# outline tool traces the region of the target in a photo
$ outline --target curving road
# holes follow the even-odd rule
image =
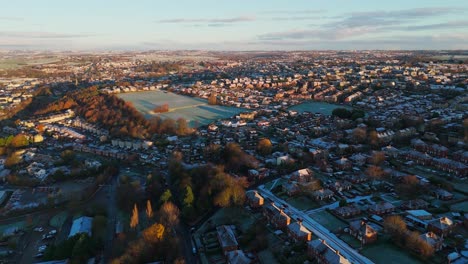
[[[324,240],[333,248],[338,251],[352,263],[359,264],[372,264],[373,262],[364,256],[360,254],[343,241],[341,240],[328,230],[316,221],[311,218],[305,213],[297,209],[289,204],[283,200],[277,197],[268,190],[264,189],[263,185],[258,187],[258,191],[263,197],[271,199],[274,202],[280,205],[286,205],[287,207],[288,215],[292,218],[296,219],[299,218],[303,219],[303,225],[311,231],[318,237]]]

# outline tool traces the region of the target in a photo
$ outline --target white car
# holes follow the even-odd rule
[[[44,230],[44,228],[42,227],[38,227],[34,228],[34,231],[37,232],[43,232]]]

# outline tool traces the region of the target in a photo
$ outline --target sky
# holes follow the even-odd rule
[[[191,49],[210,50],[332,50],[407,49],[413,50],[438,49],[468,49],[468,0],[393,0],[389,1],[369,0],[175,0],[168,1],[156,0],[134,0],[130,1],[116,0],[0,0],[0,50],[18,49],[35,50],[183,50]]]

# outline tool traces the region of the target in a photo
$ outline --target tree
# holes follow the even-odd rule
[[[25,147],[25,146],[29,145],[29,141],[27,137],[26,136],[22,134],[18,134],[12,139],[11,144],[12,147],[17,148]]]
[[[163,238],[165,230],[164,226],[158,223],[156,223],[152,225],[144,230],[143,230],[142,234],[145,241],[151,243],[155,243],[159,241]]]
[[[350,111],[345,108],[337,108],[332,111],[332,116],[335,116],[340,118],[345,119],[351,118],[352,114],[351,111]]]
[[[377,165],[377,166],[382,164],[385,160],[385,153],[381,151],[374,151],[372,154],[371,158],[371,162],[373,165]]]
[[[267,138],[263,138],[261,139],[260,139],[257,145],[257,149],[258,153],[264,156],[271,154],[272,150],[272,145],[271,141]]]
[[[191,187],[190,186],[186,186],[185,191],[185,195],[183,201],[184,208],[185,207],[191,207],[193,205],[194,199],[194,195]]]
[[[189,130],[189,127],[187,123],[186,119],[182,118],[178,118],[176,122],[177,126],[177,134],[182,136],[188,134]]]
[[[391,215],[393,216],[388,216],[384,221],[384,229],[389,233],[390,233],[393,238],[397,240],[402,240],[402,239],[405,235],[407,231],[407,227],[406,224],[401,216],[395,215]]]
[[[371,165],[366,169],[365,173],[374,180],[379,179],[384,175],[384,172],[381,167],[373,165]]]
[[[353,131],[353,140],[358,143],[362,143],[363,142],[367,139],[367,133],[366,129],[362,128],[355,128]]]
[[[132,228],[136,228],[136,226],[137,226],[139,222],[138,209],[136,204],[134,204],[134,206],[130,222],[130,227]]]
[[[163,203],[165,203],[171,200],[172,198],[172,194],[170,190],[168,189],[166,189],[162,195],[161,194],[160,201]]]
[[[153,216],[153,211],[152,206],[150,200],[147,200],[147,203],[146,214],[148,218],[152,218]]]
[[[217,103],[217,98],[216,93],[211,93],[211,94],[208,99],[208,104],[211,105],[216,105]]]
[[[159,211],[160,222],[165,226],[169,228],[171,228],[175,226],[179,223],[179,218],[180,212],[176,205],[175,205],[171,202],[165,202],[161,207]]]
[[[10,168],[16,165],[21,162],[21,156],[15,153],[11,153],[6,159],[4,163],[4,165],[6,168]]]

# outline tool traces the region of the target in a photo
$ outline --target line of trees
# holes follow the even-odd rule
[[[166,102],[166,104],[156,106],[153,110],[154,113],[160,113],[169,112],[169,106]]]
[[[412,250],[420,254],[424,258],[428,258],[434,254],[434,248],[420,237],[420,234],[417,232],[413,232],[408,230],[406,224],[401,216],[395,215],[389,216],[384,220],[384,229],[389,233],[396,244],[403,246]]]

